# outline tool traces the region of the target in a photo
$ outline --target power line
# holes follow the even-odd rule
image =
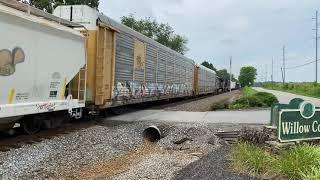
[[[316,60],[308,62],[307,63],[295,66],[287,68],[284,69],[288,70],[295,69],[308,65],[316,62]]]

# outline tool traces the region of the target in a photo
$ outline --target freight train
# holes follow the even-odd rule
[[[126,105],[159,100],[186,97],[191,97],[208,94],[215,94],[230,90],[230,81],[219,78],[215,72],[172,50],[100,13],[96,10],[84,5],[58,6],[51,15],[24,4],[20,4],[16,1],[0,0],[0,23],[2,38],[0,42],[0,130],[11,128],[15,123],[19,123],[24,130],[30,134],[38,132],[42,127],[48,128],[57,127],[62,123],[59,117],[67,115],[72,118],[80,118],[85,114],[94,115],[109,108],[118,114]]]

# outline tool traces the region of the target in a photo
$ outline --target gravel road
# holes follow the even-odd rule
[[[202,99],[192,101],[185,103],[181,103],[169,105],[168,106],[164,108],[164,110],[173,111],[183,111],[202,112],[209,111],[212,109],[210,108],[213,103],[224,101],[229,101],[229,102],[233,101],[241,95],[241,93],[239,90],[235,90],[235,91],[225,93],[217,95],[206,97]]]
[[[268,92],[274,94],[278,99],[280,103],[287,104],[293,99],[296,98],[300,98],[309,101],[313,103],[317,106],[320,107],[320,99],[311,97],[304,96],[290,93],[280,91],[272,90],[268,90],[263,88],[255,87],[254,89],[258,91],[264,92]]]

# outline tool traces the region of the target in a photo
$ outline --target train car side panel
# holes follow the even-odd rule
[[[195,81],[197,84],[197,86],[195,87],[197,91],[197,95],[201,95],[205,94],[216,93],[218,88],[216,84],[217,78],[216,73],[212,70],[205,67],[201,65],[196,65],[195,67],[197,75],[196,77],[195,75]]]
[[[78,32],[53,22],[42,19],[31,15],[27,16],[23,12],[0,5],[0,31],[2,35],[2,40],[0,43],[0,81],[1,86],[0,97],[0,118],[4,118],[49,112],[53,111],[68,110],[74,107],[84,107],[84,102],[82,103],[71,97],[66,98],[65,94],[66,90],[66,86],[76,75],[85,64],[85,38]]]

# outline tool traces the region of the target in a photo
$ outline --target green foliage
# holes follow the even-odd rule
[[[143,34],[148,37],[153,39],[161,44],[170,48],[182,54],[185,54],[188,50],[189,49],[185,46],[188,42],[187,38],[177,34],[176,35],[173,29],[169,24],[159,23],[149,17],[144,19],[138,20],[131,14],[132,15],[121,17],[121,23]]]
[[[295,180],[301,179],[310,180],[318,180],[320,176],[320,148],[315,146],[304,145],[300,145],[288,150],[281,150],[278,152],[270,153],[262,148],[256,146],[245,142],[243,142],[236,145],[232,148],[230,156],[231,158],[232,166],[235,170],[240,172],[267,178],[283,177],[283,178]]]
[[[29,0],[29,4],[39,9],[47,11],[48,13],[52,13],[55,8],[60,5],[87,5],[93,8],[98,9],[99,4],[99,0]],[[26,1],[22,1],[25,3],[26,3]]]
[[[251,66],[246,66],[248,67],[243,67],[241,68],[239,78],[238,78],[240,83],[242,87],[249,86],[251,86],[254,82],[256,78],[257,72],[256,68],[255,68]]]
[[[257,93],[259,92],[257,91],[252,88],[248,87],[244,87],[243,90],[243,96],[251,96]]]
[[[229,103],[225,102],[225,100],[222,101],[214,103],[211,105],[211,109],[212,111],[224,109],[227,109],[229,105],[227,104]]]
[[[273,104],[278,103],[278,100],[273,94],[264,92],[258,92],[255,90],[249,87],[245,87],[243,93],[243,94],[239,99],[232,103],[229,107],[231,109],[242,109],[258,107],[271,107]]]
[[[226,69],[222,69],[217,71],[217,76],[218,76],[223,79],[230,79],[230,75]]]
[[[301,95],[313,97],[320,98],[320,88],[319,84],[304,82],[306,83],[287,83],[284,85],[281,83],[267,83],[263,84],[263,87],[267,89],[271,89],[276,90],[288,92]]]
[[[247,143],[237,143],[232,149],[230,154],[232,167],[238,171],[243,172],[241,173],[246,172],[250,174],[256,175],[261,174],[266,174],[269,172],[269,168],[274,160],[274,159],[270,154],[266,153],[263,149],[251,144]]]
[[[310,176],[310,174],[314,174],[315,173],[311,171],[312,169],[320,171],[320,149],[316,147],[312,146],[305,145],[301,145],[286,151],[281,152],[274,164],[275,170],[278,173],[284,175],[290,179],[302,179],[303,176]]]
[[[217,70],[213,65],[213,64],[206,61],[205,61],[200,64],[212,70],[217,71]]]
[[[255,94],[254,95],[254,96],[261,100],[264,104],[264,106],[270,107],[274,104],[279,102],[277,98],[277,97],[270,93],[264,92],[259,92]]]

